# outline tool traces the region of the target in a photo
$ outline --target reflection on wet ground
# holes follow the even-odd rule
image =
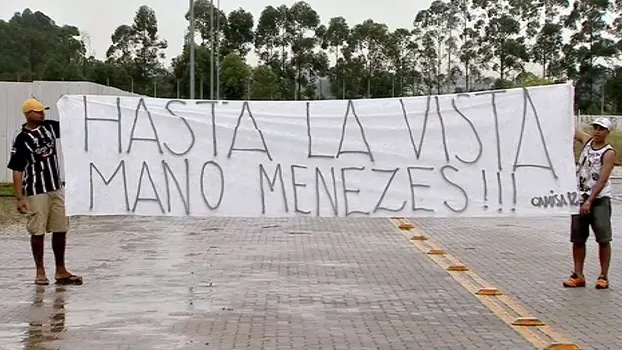
[[[23,344],[25,349],[45,349],[45,344],[55,340],[61,339],[65,330],[65,303],[66,291],[65,287],[59,286],[55,286],[51,295],[46,295],[44,286],[33,286],[34,294],[32,297],[32,307],[28,310],[29,317],[28,328],[24,335]]]
[[[245,218],[80,218],[73,218],[67,258],[70,270],[85,277],[83,286],[33,286],[34,271],[27,236],[20,227],[0,233],[0,350],[216,349],[436,349],[530,349],[534,348],[431,260],[417,249],[386,219]],[[604,349],[622,342],[622,335],[610,330],[622,328],[622,317],[607,311],[622,308],[622,299],[615,282],[622,280],[622,272],[615,268],[622,255],[613,253],[612,290],[565,290],[560,286],[571,265],[566,218],[548,219],[468,220],[418,220],[416,225],[497,286],[514,295],[551,324],[576,338],[583,349]],[[597,262],[592,241],[586,270],[593,274]],[[46,253],[48,277],[53,276],[53,257],[48,239]],[[613,216],[616,228],[622,223],[622,216]]]
[[[488,348],[503,344],[512,349],[530,349],[529,344],[503,323],[424,254],[418,254],[388,220],[290,218],[278,219],[215,218],[210,219],[131,218],[74,218],[67,256],[68,268],[84,277],[84,285],[58,289],[53,285],[38,288],[31,283],[34,275],[27,237],[22,231],[1,234],[4,266],[0,271],[0,349],[74,349],[78,350],[121,349],[396,349],[434,348],[440,341],[458,348],[466,344]],[[54,266],[50,246],[46,251],[46,266]]]

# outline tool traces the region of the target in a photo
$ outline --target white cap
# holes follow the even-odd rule
[[[611,129],[612,123],[610,120],[610,119],[603,117],[599,117],[590,124],[594,125],[598,125],[609,130]]]

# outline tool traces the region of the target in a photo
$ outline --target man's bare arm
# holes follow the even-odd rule
[[[577,128],[575,130],[575,134],[574,136],[575,140],[580,142],[583,144],[585,144],[591,137],[590,135]]]
[[[599,179],[593,187],[590,195],[588,199],[589,202],[593,202],[593,201],[600,192],[605,185],[609,178],[614,167],[615,158],[616,152],[615,150],[611,150],[604,153],[603,158],[603,165],[600,172]]]
[[[17,200],[22,200],[24,197],[22,192],[23,176],[23,172],[17,171],[13,171],[13,184]]]

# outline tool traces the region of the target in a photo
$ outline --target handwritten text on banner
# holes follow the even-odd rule
[[[65,96],[59,101],[66,180],[67,215],[94,215],[255,216],[520,216],[563,215],[577,212],[576,181],[574,176],[572,98],[572,85],[561,85],[464,94],[386,99],[311,101],[200,101],[108,96]]]

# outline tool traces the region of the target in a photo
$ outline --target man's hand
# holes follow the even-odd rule
[[[575,131],[574,140],[580,142],[583,146],[591,137],[590,135],[577,128]]]
[[[582,215],[586,215],[590,213],[591,209],[591,202],[588,200],[586,200],[582,205],[580,209],[580,214]]]
[[[26,214],[29,210],[29,208],[27,200],[25,198],[21,198],[23,199],[18,200],[17,205],[17,210],[22,214]]]

